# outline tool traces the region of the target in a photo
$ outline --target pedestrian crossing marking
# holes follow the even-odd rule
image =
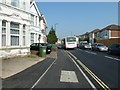
[[[76,75],[74,71],[68,71],[62,70],[61,73],[60,82],[67,82],[74,83],[78,83],[78,80]]]

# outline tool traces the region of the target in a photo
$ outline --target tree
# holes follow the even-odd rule
[[[52,25],[50,32],[49,30],[49,33],[47,37],[47,42],[51,44],[55,44],[57,42],[58,38],[57,37],[54,29]]]

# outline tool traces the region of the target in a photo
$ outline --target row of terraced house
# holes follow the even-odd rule
[[[102,29],[96,29],[90,32],[86,32],[85,34],[77,36],[82,40],[87,40],[88,38],[88,42],[91,43],[101,43],[107,46],[108,46],[114,43],[120,43],[120,26],[118,25],[113,25],[115,24],[111,25],[110,25]]]
[[[20,55],[26,55],[30,53],[30,44],[35,43],[47,43],[46,32],[46,20],[44,15],[40,13],[40,10],[39,10],[37,5],[35,1],[33,0],[0,0],[0,58],[12,57]]]

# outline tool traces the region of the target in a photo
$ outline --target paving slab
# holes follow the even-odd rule
[[[0,77],[3,78],[7,78],[16,74],[34,65],[44,60],[46,59],[44,58],[56,58],[57,57],[57,53],[55,52],[51,52],[51,54],[47,54],[46,57],[40,57],[36,56],[36,58],[21,57],[8,59],[6,60],[0,60],[1,61],[2,61],[1,63],[2,65],[1,64],[2,68],[1,69],[2,73]]]

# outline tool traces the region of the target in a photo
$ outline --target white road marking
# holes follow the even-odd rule
[[[56,58],[53,62],[48,68],[42,75],[36,82],[30,89],[31,90],[35,87],[38,83],[48,71],[56,61],[58,59]]]
[[[80,49],[79,49],[77,50],[84,51]]]
[[[85,51],[85,52],[96,55],[96,53],[87,51]]]
[[[112,59],[119,61],[120,61],[120,59],[108,56],[104,56],[107,58]]]
[[[68,53],[64,51],[72,60],[76,66],[77,66],[79,70],[83,75],[91,86],[94,90],[97,90],[95,86],[91,81],[86,75],[76,62],[75,62],[73,58],[71,58],[71,57]]]
[[[74,71],[66,71],[62,70],[61,73],[60,82],[67,82],[74,83],[78,83],[78,80],[76,75]]]

